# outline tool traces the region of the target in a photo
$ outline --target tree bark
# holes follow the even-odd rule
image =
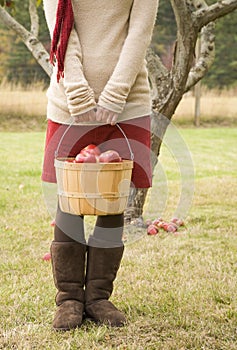
[[[31,23],[31,28],[30,32],[36,37],[38,37],[39,31],[39,19],[36,6],[36,1],[34,0],[29,0],[29,11]]]
[[[215,37],[214,33],[215,25],[212,21],[212,23],[210,23],[201,30],[200,39],[201,43],[200,52],[200,56],[196,63],[191,69],[189,73],[187,82],[186,83],[185,92],[189,91],[190,89],[204,77],[213,63],[215,58]]]
[[[199,9],[193,14],[194,20],[194,22],[198,25],[199,29],[211,22],[228,14],[232,12],[237,9],[237,1],[235,0],[220,0],[217,2],[209,6],[202,6],[207,3],[203,0],[198,1],[200,4],[200,9]]]

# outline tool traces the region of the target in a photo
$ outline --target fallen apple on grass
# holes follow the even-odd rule
[[[162,222],[160,227],[164,230],[167,231],[167,230],[169,223],[167,222]]]
[[[162,218],[157,218],[159,219],[155,219],[152,223],[153,224],[159,228],[162,228],[164,222]]]
[[[174,223],[169,223],[167,226],[166,231],[169,232],[173,233],[177,231],[178,229],[177,225],[173,224]]]
[[[178,226],[184,226],[184,221],[181,219],[175,217],[171,219],[171,222],[176,224]]]
[[[162,218],[158,218],[154,220],[153,221],[149,219],[146,220],[147,232],[148,235],[154,235],[158,233],[160,228],[161,229],[165,231],[165,232],[172,233],[175,235],[178,235],[178,230],[180,226],[185,226],[184,221],[181,219],[177,218],[173,218],[168,222],[164,221]],[[156,233],[154,232],[157,231]]]
[[[152,224],[148,226],[147,229],[147,234],[150,235],[157,235],[159,231],[157,227],[154,225]]]
[[[50,224],[51,227],[55,227],[55,223],[56,225],[55,219],[53,219]]]
[[[50,253],[46,253],[43,257],[42,259],[45,261],[47,261],[51,260],[51,254]]]

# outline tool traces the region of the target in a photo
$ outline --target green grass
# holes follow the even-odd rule
[[[186,129],[179,131],[185,141],[180,152],[188,145],[195,172],[195,187],[191,207],[184,213],[186,226],[178,236],[161,234],[153,237],[147,236],[144,231],[140,240],[127,245],[112,299],[120,309],[124,311],[128,320],[128,325],[120,329],[113,329],[86,321],[80,329],[60,334],[50,329],[55,307],[54,302],[55,290],[52,279],[50,263],[42,261],[42,257],[49,249],[53,234],[50,224],[51,218],[45,206],[40,179],[44,141],[44,132],[12,133],[5,132],[0,134],[0,155],[1,159],[0,174],[0,274],[1,278],[0,299],[0,349],[131,349],[173,350],[204,349],[235,350],[237,346],[237,243],[236,218],[237,196],[236,128],[217,128],[213,129]],[[193,182],[180,171],[180,156],[168,143],[161,151],[160,164],[155,173],[153,188],[149,191],[148,200],[145,207],[145,217],[154,219],[161,214],[167,220],[175,213],[181,192],[181,179]],[[89,220],[87,230],[91,228]]]

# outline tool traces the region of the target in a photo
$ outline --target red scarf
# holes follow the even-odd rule
[[[56,58],[58,66],[57,81],[59,82],[60,78],[64,76],[64,61],[68,43],[69,38],[74,22],[73,10],[72,7],[71,0],[59,0],[57,9],[56,18],[56,22],[53,34],[50,53],[50,62],[54,65],[54,58]]]

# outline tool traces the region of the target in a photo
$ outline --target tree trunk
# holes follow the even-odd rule
[[[151,137],[151,151],[152,173],[153,173],[156,166],[158,162],[159,153],[161,144],[167,128],[170,122],[170,120],[163,115],[157,112],[153,111],[151,115],[151,128],[152,132]],[[143,209],[147,194],[148,189],[138,188],[131,188],[130,193],[128,204],[127,208],[125,212],[125,222],[128,224],[132,224],[138,226],[144,226],[143,219]]]
[[[152,143],[152,162],[153,172],[157,163],[164,134],[175,111],[185,92],[187,91],[203,78],[214,60],[215,47],[214,46],[214,23],[208,23],[228,13],[228,8],[231,12],[237,8],[237,0],[218,1],[218,3],[208,6],[204,0],[192,0],[188,1],[182,0],[171,0],[172,5],[175,15],[177,26],[177,39],[174,54],[174,58],[171,71],[168,71],[163,65],[160,59],[150,50],[148,50],[147,59],[153,99],[153,109],[151,129],[152,133],[151,137]],[[125,214],[125,222],[138,226],[144,226],[143,215],[143,210],[147,194],[147,189],[131,189],[128,207]],[[195,65],[195,47],[199,32],[201,32],[201,39],[200,56]]]

